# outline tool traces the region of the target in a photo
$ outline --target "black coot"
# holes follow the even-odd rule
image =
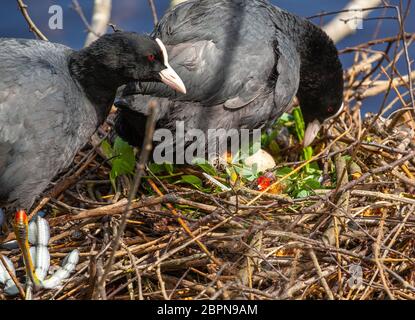
[[[42,41],[17,39],[0,39],[0,207],[29,209],[35,199],[47,186],[56,174],[71,163],[77,151],[84,146],[97,128],[106,117],[114,100],[117,88],[132,81],[147,81],[164,82],[173,88],[184,93],[185,89],[183,83],[170,66],[165,48],[160,40],[125,32],[116,32],[102,37],[87,48],[76,52],[65,46]]]
[[[297,94],[308,126],[304,143],[308,145],[318,132],[319,126],[324,120],[335,115],[341,110],[343,94],[343,81],[342,68],[336,48],[330,38],[318,27],[306,20],[275,7],[265,0],[191,0],[179,5],[167,12],[153,33],[164,42],[169,53],[171,64],[186,84],[188,95],[180,95],[167,88],[154,83],[144,84],[138,83],[127,86],[116,104],[120,109],[116,121],[116,130],[120,136],[134,145],[141,145],[143,138],[143,126],[146,119],[149,96],[158,97],[159,106],[157,127],[175,130],[175,121],[183,121],[186,131],[199,128],[206,133],[208,129],[259,129],[285,112]]]

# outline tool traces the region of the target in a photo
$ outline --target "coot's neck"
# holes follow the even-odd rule
[[[102,56],[104,53],[92,45],[92,46],[73,53],[69,58],[69,67],[72,77],[79,82],[88,98],[94,106],[96,111],[99,122],[102,123],[108,115],[115,98],[117,88],[124,84],[124,82],[114,70],[110,70],[105,63],[106,59]]]
[[[300,100],[308,100],[317,101],[318,97],[325,93],[325,84],[331,83],[332,89],[342,93],[343,87],[343,69],[339,58],[337,49],[333,42],[323,30],[307,20],[284,11],[281,11],[279,16],[283,23],[277,23],[279,28],[283,28],[283,32],[290,35],[290,38],[294,41],[296,48],[300,55],[301,61],[299,90],[297,95]]]

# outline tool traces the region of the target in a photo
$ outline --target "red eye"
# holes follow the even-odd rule
[[[328,113],[333,113],[334,112],[334,108],[331,106],[327,108]]]
[[[156,59],[154,55],[148,55],[147,58],[149,61],[150,62],[154,62]]]

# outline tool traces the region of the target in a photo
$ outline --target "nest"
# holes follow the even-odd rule
[[[141,184],[127,217],[128,196],[134,184],[132,177],[124,176],[118,179],[116,193],[109,179],[110,163],[95,140],[80,153],[69,171],[45,194],[32,214],[42,208],[48,212],[47,218],[51,226],[50,250],[53,264],[58,264],[69,251],[79,248],[81,259],[74,274],[60,289],[36,292],[35,299],[183,299],[188,300],[209,299],[415,299],[414,216],[415,162],[413,104],[409,90],[412,74],[406,77],[395,74],[394,65],[406,56],[396,51],[396,59],[386,59],[387,54],[375,50],[378,44],[396,44],[399,38],[388,38],[344,50],[355,54],[355,63],[346,73],[345,112],[324,130],[315,144],[313,161],[322,171],[322,187],[312,190],[304,197],[294,197],[286,192],[288,177],[275,176],[274,187],[265,192],[257,190],[257,184],[237,179],[231,184],[232,191],[219,192],[205,179],[199,167],[179,167],[167,175],[154,175],[147,171],[140,174]],[[270,172],[286,167],[300,170],[306,166],[301,159],[301,149],[289,146],[281,151],[278,167]],[[361,109],[372,95],[380,97],[379,113],[361,115]],[[172,180],[190,174],[203,180],[203,190]],[[1,253],[11,258],[15,265],[19,264],[20,252],[3,250]],[[101,137],[109,135],[110,127],[107,123],[100,131]],[[117,238],[118,231],[124,222],[126,230]],[[396,99],[382,99],[396,91]],[[415,40],[414,35],[406,35],[406,41]],[[19,276],[24,271],[20,263]]]

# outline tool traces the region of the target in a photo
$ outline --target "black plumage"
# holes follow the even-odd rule
[[[342,106],[343,90],[342,68],[335,45],[320,28],[306,20],[275,7],[265,0],[190,0],[179,5],[167,12],[152,34],[161,39],[166,45],[172,65],[186,84],[187,94],[181,95],[157,84],[130,84],[122,92],[116,104],[120,109],[116,121],[116,130],[120,136],[134,145],[140,146],[143,140],[143,131],[149,99],[156,97],[159,104],[157,127],[175,130],[175,121],[184,121],[186,131],[196,128],[205,131],[216,128],[231,129],[249,129],[260,128],[274,120],[287,110],[297,94],[307,123],[316,124],[336,114]]]
[[[74,51],[65,46],[43,41],[20,39],[0,39],[0,207],[29,209],[38,195],[45,189],[56,174],[71,164],[77,151],[86,144],[94,132],[106,117],[113,103],[118,87],[132,81],[174,81],[174,71],[166,65],[167,57],[163,54],[164,46],[151,38],[133,33],[118,32],[102,37],[88,47],[79,51]],[[183,85],[177,77],[176,88]]]

